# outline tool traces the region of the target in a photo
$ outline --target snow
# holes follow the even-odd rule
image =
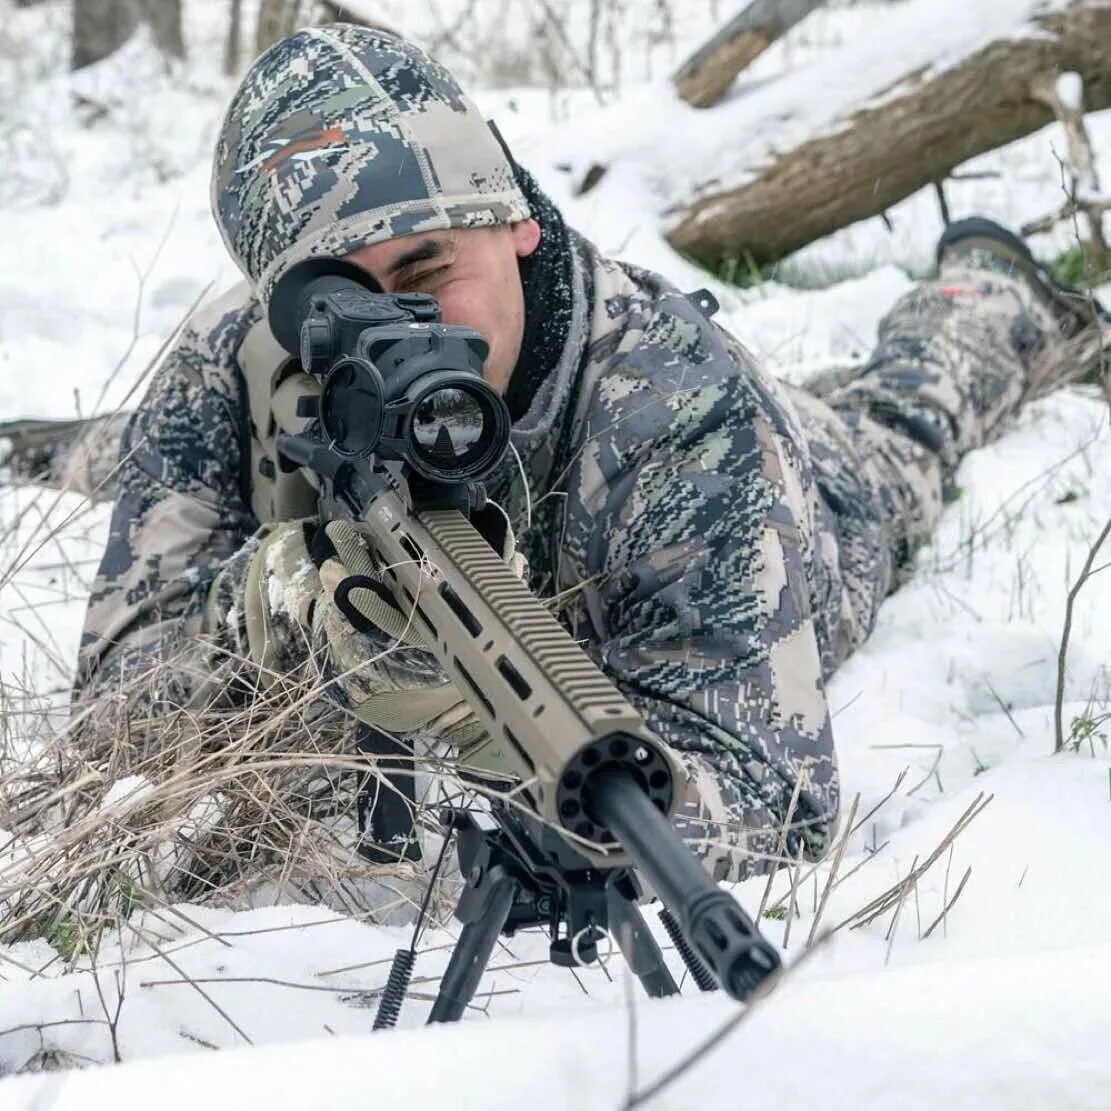
[[[1055,83],[1055,92],[1057,97],[1065,107],[1074,111],[1083,111],[1083,78],[1074,71],[1067,71],[1058,76]]]
[[[149,788],[150,784],[144,777],[137,775],[132,775],[121,778],[110,785],[103,798],[103,806],[108,807],[114,804],[127,802],[134,803],[140,799],[143,792]]]
[[[1111,1075],[1105,1030],[1111,975],[1111,888],[1106,882],[1111,826],[1111,721],[1081,744],[1073,719],[1100,719],[1111,699],[1111,575],[1096,573],[1077,599],[1063,711],[1067,751],[1052,755],[1057,653],[1067,592],[1111,509],[1111,436],[1106,405],[1092,388],[1074,387],[1028,407],[997,443],[966,458],[933,543],[918,554],[907,582],[884,606],[873,636],[830,685],[846,805],[869,817],[850,836],[819,927],[842,924],[942,849],[895,909],[827,940],[729,1038],[651,1106],[1105,1107]],[[398,1032],[370,1036],[375,994],[409,929],[371,926],[318,907],[282,905],[241,912],[192,905],[149,913],[105,940],[94,970],[87,954],[66,961],[46,939],[0,946],[0,1076],[22,1069],[45,1052],[73,1067],[116,1057],[104,1014],[124,991],[115,1041],[124,1066],[7,1079],[0,1087],[0,1107],[248,1105],[303,1109],[372,1101],[376,1105],[437,1106],[538,1108],[621,1107],[629,1074],[627,977],[620,959],[572,975],[547,964],[544,940],[531,934],[505,942],[467,1020],[454,1029],[423,1030],[429,999],[409,999]],[[681,107],[659,83],[632,82],[602,110],[587,89],[564,93],[553,124],[554,94],[545,89],[486,88],[478,99],[574,224],[610,252],[662,271],[686,289],[709,285],[722,302],[721,318],[776,372],[795,381],[866,357],[882,315],[927,267],[941,222],[932,193],[910,197],[881,220],[864,221],[800,252],[771,279],[743,289],[716,280],[672,252],[662,236],[661,208],[716,158],[723,174],[775,142],[832,119],[845,98],[862,96],[920,60],[945,66],[1004,26],[1023,27],[1033,6],[1014,0],[912,0],[824,12],[819,34],[806,22],[760,61],[713,117]],[[71,107],[68,79],[30,50],[0,65],[3,116],[38,112],[42,143],[14,146],[0,275],[0,419],[108,411],[140,384],[146,362],[199,294],[237,280],[207,213],[208,154],[228,88],[216,71],[218,7],[198,2],[194,40],[210,45],[184,78],[149,66],[149,47],[138,41],[79,86],[109,109],[95,121]],[[60,719],[108,510],[45,490],[0,488],[0,689],[7,726],[28,745],[44,712]],[[1062,132],[1056,126],[961,168],[979,175],[946,186],[954,217],[978,211],[1015,225],[1059,206]],[[719,995],[650,1002],[635,988],[637,1083],[648,1084],[738,1010]],[[792,902],[789,874],[775,880],[761,927],[792,963],[803,954],[832,864],[802,873]],[[430,994],[446,963],[449,932],[424,936],[413,991]],[[18,10],[0,3],[4,33],[23,36],[59,17],[53,4]],[[1111,112],[1087,117],[1104,181],[1111,177]],[[134,805],[144,785],[131,779],[111,787],[105,805]],[[594,190],[577,198],[573,186],[594,161],[611,167]],[[1069,244],[1065,227],[1033,244],[1047,258]],[[736,890],[751,912],[762,903],[763,880]],[[983,807],[948,847],[944,839],[972,805]],[[386,17],[405,23],[401,5],[382,3]],[[942,923],[924,936],[969,874]],[[858,33],[867,17],[878,29],[866,42]]]
[[[994,39],[1038,33],[1031,17],[1065,7],[1063,0],[910,0],[893,6],[882,21],[873,19],[856,39],[785,74],[778,71],[774,51],[759,60],[744,75],[726,100],[710,112],[688,106],[664,82],[650,88],[651,110],[647,110],[644,97],[626,97],[585,122],[578,117],[542,140],[544,155],[553,162],[572,165],[577,181],[591,163],[632,165],[650,186],[659,215],[700,196],[740,186],[777,152],[841,126],[846,113],[875,105],[896,93],[906,74],[949,69]],[[699,218],[714,219],[709,207]]]
[[[1109,1070],[1103,1039],[1092,1036],[1091,1016],[1103,1010],[1111,982],[1111,946],[1077,952],[1069,949],[893,969],[881,977],[817,971],[785,984],[718,1048],[649,1106],[676,1111],[720,1106],[893,1110],[1049,1107],[1104,1108]],[[0,1108],[51,1107],[53,1111],[99,1107],[183,1109],[241,1103],[283,1111],[324,1111],[357,1099],[379,1107],[441,1107],[446,1097],[458,1110],[619,1108],[625,1104],[630,1068],[628,1013],[616,1007],[572,1010],[555,1017],[465,1023],[461,1027],[306,1041],[296,1046],[210,1054],[199,1068],[196,1054],[79,1073],[16,1079],[0,1088]],[[635,1088],[649,1084],[735,1014],[725,1001],[711,997],[661,1003],[639,1000],[635,1006]]]

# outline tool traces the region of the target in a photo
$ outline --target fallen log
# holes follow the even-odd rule
[[[1047,77],[1074,70],[1082,78],[1089,111],[1111,107],[1111,4],[1106,0],[1085,0],[1060,11],[1031,18],[1035,34],[1000,38],[948,68],[910,74],[881,101],[853,111],[816,136],[774,155],[754,176],[733,188],[706,185],[695,191],[699,198],[671,209],[670,245],[716,268],[730,259],[750,257],[758,264],[768,263],[858,220],[874,216],[931,182],[940,181],[964,161],[1026,135],[1053,121],[1054,111],[1036,93]]]
[[[824,4],[826,0],[755,0],[694,52],[678,69],[673,79],[678,95],[694,107],[707,108],[719,102],[738,75],[772,44],[816,8]]]

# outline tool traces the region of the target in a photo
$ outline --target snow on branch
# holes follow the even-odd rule
[[[686,198],[671,208],[670,244],[714,267],[733,257],[750,257],[757,263],[773,261],[851,223],[878,214],[924,186],[942,179],[964,161],[1035,131],[1057,117],[1052,102],[1068,115],[1067,98],[1075,93],[1075,81],[1066,80],[1064,98],[1056,96],[1052,77],[1041,99],[1031,91],[1045,74],[1076,73],[1083,83],[1091,111],[1111,106],[1111,5],[1091,0],[1032,18],[1021,35],[1002,27],[996,38],[953,63],[920,66],[866,101],[851,101],[816,134],[807,135],[792,145],[757,147],[751,175],[723,174],[689,189]]]

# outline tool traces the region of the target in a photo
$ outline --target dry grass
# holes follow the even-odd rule
[[[360,784],[376,776],[381,790],[394,789],[371,757],[355,752],[353,720],[341,714],[325,696],[312,662],[263,690],[257,684],[238,708],[217,705],[229,701],[221,688],[209,706],[173,706],[167,699],[175,674],[196,664],[184,658],[158,662],[64,719],[65,692],[44,698],[30,674],[0,687],[0,919],[0,938],[9,941],[45,935],[69,957],[91,949],[102,931],[136,911],[188,900],[238,906],[293,899],[323,902],[347,914],[393,918],[421,897],[423,875],[416,864],[374,865],[360,855],[354,803]],[[437,799],[459,779],[431,755],[421,761],[423,770],[437,775]],[[228,658],[226,671],[250,687],[250,664]],[[422,828],[437,824],[429,806],[419,805],[415,817]],[[46,540],[38,536],[15,554],[19,564]]]
[[[421,876],[414,865],[375,866],[360,855],[354,801],[360,782],[376,776],[385,790],[393,789],[370,758],[355,755],[352,720],[343,718],[322,693],[319,673],[310,664],[262,691],[258,684],[240,707],[208,706],[180,706],[168,701],[176,671],[197,666],[187,658],[159,660],[95,702],[66,714],[67,691],[73,664],[58,648],[33,605],[23,623],[4,617],[48,664],[48,671],[28,665],[0,683],[0,934],[4,941],[46,936],[69,958],[93,949],[101,932],[137,910],[186,900],[238,905],[294,898],[324,902],[345,913],[391,917],[421,897]],[[80,452],[97,466],[47,476],[70,492],[38,487],[22,492],[14,518],[3,522],[0,547],[0,588],[19,589],[21,577],[41,565],[46,552],[57,552],[78,598],[88,589],[92,569],[71,566],[66,545],[90,527],[90,509],[110,492],[118,462],[101,463],[116,453]],[[251,688],[251,666],[244,660],[226,659],[221,669]],[[125,398],[126,405],[176,334],[176,329]],[[421,825],[434,824],[424,805],[415,816]],[[118,430],[119,411],[103,422],[110,432]],[[429,771],[443,771],[431,758]]]
[[[1087,327],[1071,338],[1047,345],[1031,367],[1024,403],[1047,396],[1064,386],[1081,381],[1103,382],[1111,368],[1107,346],[1109,339],[1107,326]]]
[[[372,864],[360,855],[354,800],[363,777],[377,777],[382,790],[394,790],[373,759],[354,749],[354,722],[329,702],[310,659],[300,671],[255,691],[241,708],[176,707],[164,701],[174,672],[192,666],[186,659],[164,661],[76,712],[60,727],[55,709],[44,706],[28,746],[25,709],[21,728],[6,730],[0,748],[0,826],[9,836],[0,846],[0,938],[7,941],[46,936],[69,958],[94,950],[101,933],[138,911],[191,902],[237,907],[289,900],[321,902],[342,913],[378,921],[412,915],[423,895],[428,876],[421,864]],[[469,806],[477,796],[494,794],[457,765],[430,752],[413,759],[419,782],[429,785],[414,814],[419,828],[439,834],[438,808],[445,796]],[[453,902],[450,882],[432,907],[433,920],[445,923]],[[242,677],[251,673],[246,660],[230,659],[228,670]],[[35,703],[33,690],[18,692],[27,705]]]

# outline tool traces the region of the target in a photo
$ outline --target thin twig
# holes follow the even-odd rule
[[[909,767],[904,767],[898,775],[892,787],[863,817],[859,819],[851,832],[855,833],[859,829],[863,827],[896,793],[909,772]]]
[[[824,913],[845,849],[853,828],[853,823],[860,800],[859,792],[855,797],[847,820],[844,834],[839,840],[829,874],[819,902],[818,910],[815,916],[808,935],[806,944],[807,948],[813,945],[817,930]]]
[[[0,1037],[29,1030],[39,1031],[48,1028],[73,1025],[107,1025],[104,1019],[83,1018],[66,1019],[25,1023],[6,1028],[0,1030]]]
[[[950,843],[943,883],[943,905],[948,903],[948,897],[952,860],[953,862],[954,845]],[[943,932],[945,937],[947,937],[947,922],[943,921]]]
[[[785,853],[788,834],[792,823],[804,780],[808,780],[808,771],[809,761],[807,761],[796,777],[789,804],[785,817],[780,829],[776,853],[777,857],[782,857]],[[773,867],[769,869],[768,876],[757,912],[755,921],[759,922],[762,918],[771,892],[777,869]]]
[[[1108,519],[1089,551],[1080,574],[1067,594],[1064,622],[1057,660],[1057,682],[1054,712],[1055,742],[1055,753],[1061,752],[1065,745],[1063,722],[1063,706],[1065,693],[1067,656],[1073,621],[1075,602],[1080,591],[1091,576],[1092,566],[1099,551],[1111,531],[1111,519]]]
[[[1019,737],[1025,738],[1025,734],[1012,715],[1010,708],[998,694],[988,678],[985,676],[984,681],[991,695],[1004,713]]]
[[[887,945],[884,962],[885,966],[889,964],[898,923],[906,896],[913,881],[916,887],[915,872],[918,859],[917,854],[913,860],[906,880],[903,884],[887,934]]]
[[[930,854],[925,861],[914,870],[913,881],[918,882],[962,832],[990,803],[994,796],[980,793],[957,820],[939,844]],[[896,903],[902,890],[902,881],[885,891],[839,924],[835,930],[839,930],[848,925],[853,930],[868,924],[885,913]]]
[[[803,850],[801,843],[797,849],[795,865],[792,870],[792,878],[787,907],[782,947],[786,951],[789,945],[792,923],[798,914],[797,903],[797,895]],[[814,914],[817,915],[817,907]]]
[[[766,999],[775,994],[787,980],[794,978],[798,973],[828,942],[833,933],[828,931],[822,934],[799,958],[775,977],[771,990],[741,1009],[679,1061],[664,1072],[658,1079],[626,1101],[623,1111],[630,1111],[645,1104],[684,1075],[727,1038],[752,1015],[758,1012]]]
[[[192,987],[226,1022],[248,1045],[254,1045],[253,1041],[226,1011],[202,988],[170,957],[149,941],[144,942],[156,951],[160,957]]]
[[[632,1105],[638,1086],[638,1035],[636,1002],[632,973],[627,964],[624,971],[624,987],[627,1021],[627,1080],[626,1105]],[[632,929],[626,922],[622,927],[627,933],[625,951],[631,953],[633,949]]]
[[[923,939],[928,938],[932,933],[938,924],[946,921],[948,913],[959,898],[972,872],[971,866],[969,866],[960,881],[952,899],[946,902],[942,911],[934,921],[927,929],[923,935]]]

